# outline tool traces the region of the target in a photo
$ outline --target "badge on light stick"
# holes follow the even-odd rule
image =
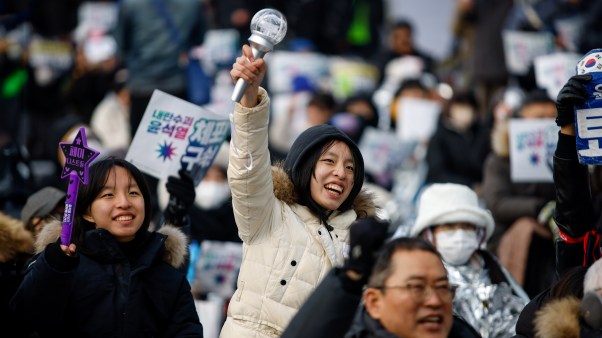
[[[286,34],[287,30],[287,23],[286,19],[282,13],[274,9],[267,8],[259,11],[253,16],[250,27],[252,33],[248,40],[252,49],[254,59],[262,58],[265,54],[273,50],[274,46],[282,41]],[[235,102],[240,102],[242,96],[248,85],[243,79],[238,79],[231,98]]]
[[[70,244],[73,221],[73,217],[75,212],[79,183],[80,180],[83,184],[88,184],[88,168],[93,159],[99,155],[98,151],[88,147],[84,128],[80,128],[72,143],[60,142],[59,146],[65,157],[65,162],[61,178],[69,177],[69,181],[62,224],[61,239],[61,244],[68,246]]]

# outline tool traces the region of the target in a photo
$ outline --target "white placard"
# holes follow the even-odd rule
[[[278,93],[293,91],[293,79],[298,76],[303,76],[312,84],[316,87],[323,87],[328,85],[321,85],[329,80],[329,57],[318,53],[306,52],[275,51],[266,55],[270,70],[267,75],[271,95]]]
[[[216,71],[232,64],[240,53],[239,40],[239,34],[237,30],[233,29],[212,29],[205,32],[204,41],[201,47],[192,50],[193,55],[197,57],[201,61],[206,72],[213,75]]]
[[[402,163],[412,155],[416,145],[415,142],[402,142],[393,131],[387,131],[371,127],[366,127],[358,146],[363,156],[365,171],[370,174],[375,175],[380,175],[385,174],[402,165]]]
[[[512,182],[553,182],[552,172],[553,162],[553,156],[558,139],[558,133],[559,129],[553,119],[510,119],[509,124],[510,150],[511,178]]]
[[[75,30],[74,34],[76,41],[80,42],[86,39],[86,38],[91,31],[99,31],[105,33],[109,32],[116,26],[118,10],[117,3],[109,2],[94,2],[86,1],[81,4],[78,11],[78,25]]]
[[[440,105],[437,101],[415,98],[402,98],[392,104],[397,104],[397,111],[396,128],[398,137],[402,140],[407,141],[427,141],[435,131],[441,109]]]
[[[555,47],[553,35],[548,32],[535,32],[513,31],[504,31],[502,35],[504,47],[504,51],[507,68],[510,73],[518,75],[524,75],[528,73],[529,69],[532,64],[534,59],[538,56],[549,54],[553,52]]]
[[[160,179],[165,179],[169,176],[178,176],[179,168],[184,168],[191,173],[196,185],[202,179],[217,154],[220,147],[230,131],[229,112],[216,113],[155,89],[151,98],[128,151],[126,159],[137,166],[141,171]]]
[[[534,59],[535,74],[537,86],[546,89],[548,95],[551,99],[555,99],[559,92],[570,77],[575,74],[575,67],[581,56],[581,55],[573,53],[554,53],[552,54],[539,56]]]

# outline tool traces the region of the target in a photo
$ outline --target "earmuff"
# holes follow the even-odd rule
[[[602,329],[602,297],[596,292],[590,291],[585,293],[581,302],[581,306],[580,308],[581,314],[585,322],[592,328],[598,330]]]

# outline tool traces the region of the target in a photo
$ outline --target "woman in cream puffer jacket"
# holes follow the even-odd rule
[[[364,173],[362,156],[357,146],[343,133],[333,126],[323,125],[312,127],[298,137],[284,162],[272,167],[268,149],[269,98],[266,91],[259,87],[266,70],[263,59],[254,60],[249,46],[245,45],[231,72],[234,80],[241,78],[250,84],[231,118],[233,128],[229,159],[228,178],[231,187],[234,213],[240,237],[243,241],[243,258],[236,290],[229,303],[228,316],[220,334],[220,338],[279,337],[304,301],[333,267],[342,264],[347,247],[349,225],[357,218],[376,215],[376,208],[369,194],[361,191]]]

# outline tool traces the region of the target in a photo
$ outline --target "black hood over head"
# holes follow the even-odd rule
[[[358,176],[364,178],[364,166],[363,157],[357,145],[343,132],[339,129],[331,125],[325,124],[309,127],[299,135],[292,145],[283,164],[285,170],[294,182],[299,173],[300,164],[307,159],[308,155],[321,151],[323,146],[332,140],[338,140],[346,143],[357,160],[355,164],[355,171],[360,175]],[[341,206],[342,210],[350,207],[362,188],[363,180],[354,183],[352,190],[348,198]],[[299,187],[294,188],[299,189]]]

